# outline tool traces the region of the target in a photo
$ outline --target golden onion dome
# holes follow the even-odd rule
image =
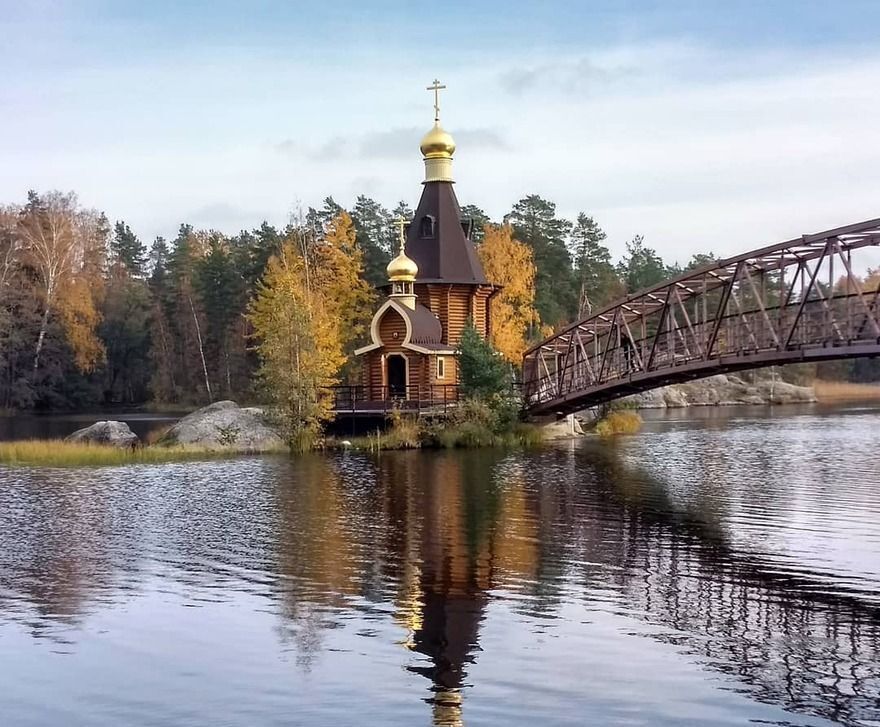
[[[394,281],[414,281],[418,273],[418,267],[415,261],[408,257],[402,249],[401,251],[388,265],[386,269],[389,280]]]
[[[435,122],[433,128],[426,133],[422,139],[420,149],[424,157],[428,159],[433,158],[450,158],[454,154],[456,147],[453,137],[440,126],[439,122]]]

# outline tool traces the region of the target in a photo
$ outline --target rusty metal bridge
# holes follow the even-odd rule
[[[653,388],[712,375],[772,365],[880,355],[880,287],[865,289],[860,274],[880,261],[876,258],[880,237],[880,218],[779,243],[690,271],[654,287],[633,294],[559,331],[524,353],[523,380],[524,406],[532,416],[568,413]]]

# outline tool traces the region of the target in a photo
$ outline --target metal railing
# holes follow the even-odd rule
[[[633,294],[561,330],[525,352],[523,363],[525,406],[532,413],[574,411],[632,393],[708,375],[784,363],[880,355],[880,287],[867,287],[858,272],[868,270],[880,240],[880,219],[799,238],[711,264]]]

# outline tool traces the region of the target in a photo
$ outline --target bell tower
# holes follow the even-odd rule
[[[414,291],[414,282],[418,274],[418,265],[406,255],[404,230],[406,222],[401,216],[395,223],[398,227],[399,243],[399,253],[388,265],[386,269],[391,288],[389,297],[398,301],[409,308],[414,310],[416,306],[416,297]]]

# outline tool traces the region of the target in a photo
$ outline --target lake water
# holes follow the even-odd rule
[[[0,725],[829,725],[880,725],[880,410],[852,408],[847,410],[691,410],[652,415],[641,434],[607,443],[581,441],[530,453],[491,451],[389,454],[374,458],[355,453],[303,458],[247,458],[223,462],[83,470],[0,470]]]
[[[77,430],[91,425],[100,420],[114,420],[126,422],[131,430],[143,439],[147,439],[150,435],[168,427],[183,416],[179,413],[111,411],[107,412],[56,414],[0,414],[0,441],[9,440],[40,439],[62,439]]]

